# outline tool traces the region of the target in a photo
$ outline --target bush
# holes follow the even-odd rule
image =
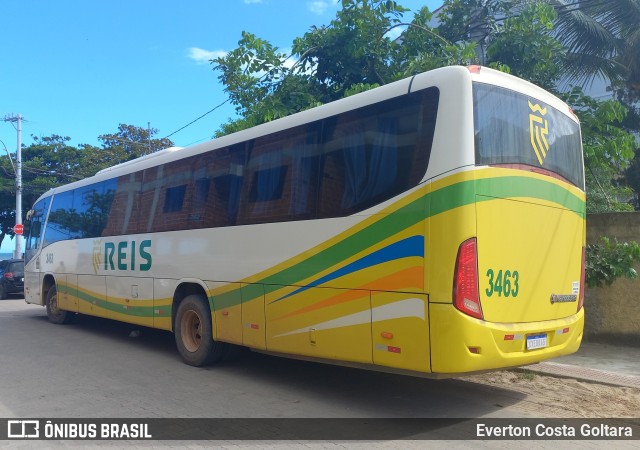
[[[586,277],[585,282],[590,287],[597,287],[605,285],[611,285],[614,280],[622,276],[632,279],[637,277],[637,272],[633,267],[634,263],[640,261],[640,246],[636,241],[619,243],[616,238],[610,239],[603,236],[598,244],[588,244],[586,248],[586,262],[585,273]]]

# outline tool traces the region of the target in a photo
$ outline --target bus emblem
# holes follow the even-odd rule
[[[549,150],[549,145],[546,137],[549,134],[548,121],[542,117],[547,114],[547,108],[543,108],[538,104],[532,104],[530,100],[528,103],[531,113],[529,116],[530,126],[530,142],[540,164],[542,166]]]
[[[93,244],[92,259],[92,264],[94,269],[94,273],[97,274],[101,264],[103,258],[102,253],[102,239],[97,239],[99,240],[94,240]]]

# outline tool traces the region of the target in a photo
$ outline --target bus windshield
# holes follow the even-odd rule
[[[481,83],[474,83],[473,95],[474,101],[475,147],[477,165],[515,164],[523,164],[555,173],[582,189],[584,188],[584,179],[581,142],[579,124],[561,112],[535,98],[500,87]]]

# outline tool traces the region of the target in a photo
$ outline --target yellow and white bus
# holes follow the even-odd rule
[[[25,301],[46,306],[50,321],[63,324],[80,313],[171,331],[184,362],[197,366],[221,361],[236,345],[278,355],[423,376],[441,377],[527,364],[577,351],[583,334],[585,215],[584,171],[579,121],[565,103],[530,83],[482,66],[438,69],[189,148],[171,148],[103,170],[92,177],[51,190],[39,198],[29,213],[30,229],[26,244]]]

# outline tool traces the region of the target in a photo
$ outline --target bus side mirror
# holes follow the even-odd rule
[[[35,213],[36,212],[32,209],[30,209],[26,214],[26,220],[31,220],[31,219]]]

